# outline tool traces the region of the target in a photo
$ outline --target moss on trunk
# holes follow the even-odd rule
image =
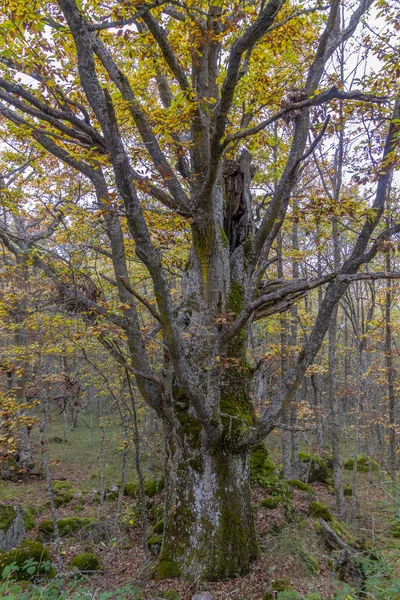
[[[165,427],[167,451],[165,501],[164,538],[157,573],[158,578],[167,578],[181,576],[187,579],[204,579],[209,580],[224,579],[244,574],[248,571],[251,563],[258,555],[255,526],[250,496],[249,473],[249,453],[232,454],[220,446],[210,451],[204,444],[190,444],[191,434],[176,438],[177,431],[167,423]]]
[[[174,404],[164,423],[166,449],[164,533],[157,574],[158,578],[182,577],[193,580],[202,579],[210,580],[225,579],[248,573],[251,562],[259,555],[250,492],[250,450],[236,451],[238,441],[254,423],[254,412],[250,397],[250,368],[246,361],[246,332],[242,331],[229,345],[221,381],[219,406],[223,428],[222,435],[211,443],[196,416],[191,403],[182,389],[177,386],[173,388]],[[231,286],[227,308],[237,314],[243,305],[244,287],[234,282]]]

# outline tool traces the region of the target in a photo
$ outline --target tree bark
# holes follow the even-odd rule
[[[396,425],[395,406],[396,402],[395,385],[395,370],[393,362],[392,337],[391,312],[392,300],[392,282],[388,279],[385,297],[385,355],[387,378],[388,401],[389,401],[388,411],[389,421],[389,462],[390,474],[393,485],[393,493],[396,489],[397,474],[396,435]],[[388,250],[386,256],[386,270],[390,269],[391,265],[390,250]]]
[[[164,423],[166,451],[166,468],[164,539],[157,573],[160,578],[174,577],[182,575],[190,579],[202,579],[213,580],[229,578],[247,573],[251,563],[258,555],[258,549],[249,482],[249,450],[236,454],[230,452],[222,446],[213,449],[207,448],[202,439],[201,428],[191,419],[186,410],[181,409],[175,429],[168,422]]]
[[[336,356],[337,324],[337,318],[338,308],[337,304],[332,313],[329,329],[328,338],[329,387],[329,402],[331,414],[331,440],[333,460],[333,465],[334,487],[336,503],[336,509],[339,515],[343,515],[345,507],[342,479],[342,464],[340,444],[341,435],[340,424],[338,399],[337,398],[337,379]],[[333,227],[333,237],[336,254],[335,263],[335,269],[340,259],[337,239],[338,233],[337,229],[338,225],[336,220],[334,220]]]
[[[288,367],[288,352],[289,330],[289,325],[286,315],[281,315],[280,320],[280,341],[281,385],[284,385],[287,377]],[[290,479],[292,476],[292,464],[293,456],[291,456],[291,433],[287,430],[283,430],[282,435],[282,449],[283,467],[284,479]],[[283,278],[284,274],[283,269],[283,262],[282,251],[283,237],[281,231],[277,238],[277,270],[278,278]],[[291,411],[285,408],[282,412],[282,422],[288,425],[291,425]]]

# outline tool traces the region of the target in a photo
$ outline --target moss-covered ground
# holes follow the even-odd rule
[[[180,600],[189,600],[196,589],[195,585],[176,580],[157,580],[151,577],[158,558],[154,555],[144,556],[142,551],[148,537],[162,535],[162,506],[163,492],[158,488],[154,496],[146,496],[148,524],[144,539],[140,526],[140,512],[136,498],[124,494],[120,519],[116,519],[117,499],[107,500],[101,504],[91,491],[100,489],[99,468],[99,457],[101,433],[98,429],[90,430],[82,421],[75,432],[68,432],[69,442],[60,444],[49,441],[57,435],[62,435],[62,424],[54,420],[48,427],[48,458],[58,493],[72,487],[75,494],[70,502],[57,508],[57,519],[92,519],[99,524],[92,536],[82,529],[74,528],[61,539],[61,553],[67,573],[73,558],[81,554],[95,554],[102,568],[81,585],[96,592],[121,588],[127,585],[137,585],[144,600],[166,597],[167,590],[174,590]],[[253,499],[261,556],[253,565],[248,575],[228,581],[206,584],[215,600],[262,600],[275,581],[285,581],[290,588],[304,594],[319,594],[318,599],[331,600],[342,585],[331,571],[332,558],[315,526],[316,516],[312,502],[320,503],[334,515],[334,498],[331,485],[318,482],[311,484],[311,490],[293,480],[286,495],[279,489],[279,495],[264,486],[253,484]],[[381,474],[358,472],[359,499],[355,523],[340,529],[350,542],[384,547],[383,552],[393,568],[400,577],[400,521],[395,520],[389,494],[385,494]],[[40,523],[50,518],[44,477],[38,468],[36,475],[13,482],[0,482],[0,498],[2,503],[20,503],[26,507],[35,507],[38,512],[35,527],[27,533],[27,539],[36,540]],[[110,426],[104,451],[105,486],[118,485],[121,478],[121,455],[119,449],[117,430]],[[159,479],[161,475],[159,456],[145,456],[143,465],[147,478]],[[280,441],[273,434],[268,443],[268,458],[274,462],[279,470],[280,454]],[[136,477],[131,454],[128,461],[128,480],[135,483]],[[55,559],[54,541],[51,535],[44,539],[44,545]],[[344,470],[344,481],[351,485],[352,472]],[[351,503],[351,496],[346,496],[347,509]],[[279,502],[264,501],[272,497]],[[33,431],[33,439],[37,441],[37,435]],[[337,526],[336,520],[330,522]]]

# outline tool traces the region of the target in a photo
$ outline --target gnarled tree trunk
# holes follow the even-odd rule
[[[307,280],[270,279],[271,252],[286,214],[301,167],[326,132],[327,121],[307,150],[314,105],[349,96],[335,87],[318,94],[325,67],[342,42],[350,37],[373,0],[359,0],[345,27],[340,25],[339,0],[332,2],[308,71],[299,78],[304,90],[292,97],[287,86],[282,110],[273,115],[276,107],[242,102],[238,86],[249,69],[259,68],[251,54],[266,33],[270,33],[284,1],[272,0],[261,4],[258,16],[240,19],[234,41],[225,40],[225,8],[212,3],[195,36],[191,15],[189,23],[184,12],[178,26],[188,34],[188,53],[182,53],[168,32],[167,18],[140,8],[141,29],[155,39],[160,108],[171,108],[176,88],[188,103],[182,126],[173,132],[166,112],[166,128],[155,124],[149,107],[155,97],[153,80],[148,86],[149,104],[136,93],[137,84],[132,85],[131,61],[124,61],[113,45],[94,28],[104,18],[92,7],[83,9],[73,0],[56,0],[64,23],[72,34],[83,108],[75,100],[69,104],[66,88],[65,110],[42,94],[36,100],[33,86],[27,94],[23,84],[9,86],[14,74],[1,79],[2,96],[10,106],[1,112],[13,125],[24,123],[14,109],[35,120],[32,134],[36,143],[91,181],[106,224],[121,309],[120,314],[69,283],[38,252],[32,255],[33,263],[49,275],[68,308],[82,313],[95,324],[105,318],[126,334],[131,361],[129,367],[146,402],[158,412],[164,423],[167,453],[165,531],[158,575],[216,579],[246,572],[258,553],[249,490],[249,449],[269,435],[281,413],[293,401],[305,375],[322,344],[332,312],[360,266],[375,256],[378,246],[368,243],[383,213],[389,169],[379,174],[376,198],[354,246],[339,272]],[[322,284],[329,282],[312,331],[277,394],[256,420],[249,398],[251,371],[246,364],[246,344],[250,322],[288,309],[295,301]],[[284,116],[293,124],[290,147],[273,194],[255,221],[252,214],[250,154],[243,151],[238,161],[228,161],[247,139]],[[181,282],[182,300],[177,306],[159,248],[154,243],[142,207],[149,197],[187,220],[191,227],[191,253]],[[153,286],[155,302],[144,299],[134,289],[125,255],[124,235],[118,220],[123,213],[139,260],[145,265]],[[165,365],[161,371],[146,349],[147,343],[135,304],[140,301],[162,328]],[[75,143],[74,152],[37,126],[36,120],[48,123]],[[392,150],[397,125],[391,124],[383,156]],[[13,237],[5,239],[9,251],[18,255],[23,251]],[[106,335],[101,341],[118,361],[122,359]],[[114,210],[115,190],[124,209]],[[258,121],[264,109],[272,121]],[[360,94],[351,94],[350,99],[371,100]],[[243,118],[237,122],[238,109],[243,103]],[[16,108],[14,95],[25,99]],[[166,73],[173,78],[173,86],[169,86]],[[89,159],[82,146],[93,152]],[[142,176],[142,165],[151,176]],[[247,129],[251,121],[260,123]],[[394,115],[398,119],[400,103]]]
[[[165,423],[166,449],[166,484],[164,540],[158,570],[159,577],[171,577],[183,575],[192,579],[205,579],[212,580],[229,578],[248,572],[251,563],[258,555],[258,550],[249,483],[249,450],[235,454],[224,448],[223,443],[211,449],[203,442],[201,429],[182,409],[176,428],[172,428],[169,423]]]

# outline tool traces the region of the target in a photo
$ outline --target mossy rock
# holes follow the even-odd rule
[[[63,491],[61,490],[73,489],[73,487],[69,482],[65,481],[57,481],[53,482],[53,490],[56,492]]]
[[[164,530],[164,520],[162,519],[155,524],[152,530],[154,534],[162,534]]]
[[[331,474],[331,469],[329,469],[327,464],[322,457],[302,452],[298,453],[299,462],[306,466],[305,473],[308,474],[308,483],[320,482],[324,483]]]
[[[268,481],[275,471],[275,465],[269,457],[269,455],[264,443],[262,442],[257,444],[251,449],[250,460],[250,475],[253,482],[264,487],[268,485]]]
[[[272,582],[270,587],[268,591],[266,591],[263,597],[263,600],[274,600],[279,597],[279,592],[285,592],[290,591],[291,587],[289,581],[285,579],[274,579]]]
[[[96,520],[88,518],[76,517],[70,517],[57,520],[57,524],[60,537],[65,537],[75,533],[85,528],[89,528],[95,524]],[[47,520],[39,523],[39,539],[47,539],[53,537],[54,533],[54,526],[52,520]]]
[[[311,458],[312,460],[312,455],[308,453],[303,452],[299,452],[298,455],[298,459],[302,462],[306,462],[304,463],[310,462]]]
[[[161,558],[153,573],[154,577],[158,580],[178,578],[181,574],[178,565],[173,561],[166,558]]]
[[[352,487],[350,485],[346,484],[343,485],[343,490],[344,496],[352,496],[353,492]]]
[[[29,508],[25,510],[24,518],[24,522],[26,530],[29,531],[35,528],[36,524],[36,512],[33,508]]]
[[[53,437],[49,439],[49,441],[54,443],[61,444],[63,443],[63,439],[59,436],[53,436]]]
[[[155,479],[148,479],[144,481],[143,485],[143,489],[145,496],[151,498],[164,489],[164,475],[159,480]],[[140,494],[139,482],[134,481],[125,483],[124,491],[124,495],[134,498],[138,498]]]
[[[272,583],[272,590],[278,592],[289,591],[291,587],[290,581],[286,579],[274,579]]]
[[[90,527],[97,522],[95,519],[79,517],[67,517],[69,518],[59,519],[57,523],[59,531],[61,537],[65,537],[71,534],[86,528]]]
[[[74,497],[74,493],[72,492],[65,492],[65,493],[58,495],[54,497],[54,503],[56,508],[59,508],[67,505],[72,501]]]
[[[343,465],[344,469],[351,471],[353,471],[354,467],[354,458],[350,458],[352,459],[348,459]],[[361,471],[364,469],[360,468],[357,464],[357,471]],[[367,467],[366,471],[370,470]]]
[[[0,555],[0,573],[1,575],[6,567],[12,565],[16,565],[18,569],[7,574],[7,577],[18,580],[26,580],[33,579],[39,576],[44,576],[51,578],[55,576],[55,571],[53,567],[50,555],[47,549],[39,542],[33,542],[29,540],[24,540],[21,545]],[[28,560],[30,564],[28,568],[26,567]]]
[[[166,600],[180,600],[180,598],[179,594],[176,590],[172,589],[171,589],[163,592],[161,597]]]
[[[322,449],[319,454],[320,457],[324,460],[327,465],[328,469],[332,469],[333,471],[333,463],[334,461],[332,452],[329,451],[325,449]]]
[[[163,539],[163,535],[152,535],[154,536],[150,536],[147,540],[147,546],[150,552],[154,555],[158,555],[160,552]]]
[[[272,496],[262,500],[260,503],[260,506],[272,510],[278,507],[282,502],[282,500],[280,496]]]
[[[124,495],[125,495],[132,498],[137,498],[139,495],[139,486],[137,482],[135,481],[131,481],[133,482],[128,482],[126,483],[123,491]]]
[[[72,487],[70,483],[62,481],[53,483],[54,499],[54,503],[56,508],[60,507],[65,506],[70,503],[73,499],[77,491],[76,489]]]
[[[146,480],[144,483],[143,489],[144,493],[147,497],[151,498],[164,489],[164,477],[162,477],[158,480],[154,479]]]
[[[320,502],[313,501],[310,505],[310,514],[315,517],[320,518],[327,522],[331,522],[333,520],[333,516],[326,505]]]
[[[290,486],[295,487],[295,488],[313,495],[315,495],[313,488],[309,485],[299,480],[295,479],[290,479],[292,480],[287,480],[287,484]]]
[[[144,484],[143,490],[145,495],[150,498],[154,496],[157,492],[157,488],[158,484],[157,480],[153,479],[151,480],[147,480]]]
[[[369,472],[370,470],[374,472],[379,470],[378,463],[374,459],[362,453],[357,456],[357,472]],[[354,468],[354,457],[344,463],[344,469],[352,471]]]
[[[70,562],[69,566],[70,570],[75,569],[79,570],[79,572],[84,573],[92,572],[100,570],[99,561],[95,554],[91,553],[82,553],[78,555]]]
[[[107,489],[106,488],[104,498],[105,496],[105,500],[109,501],[113,501],[117,499],[118,497],[119,492],[119,488],[117,485],[113,485]]]

